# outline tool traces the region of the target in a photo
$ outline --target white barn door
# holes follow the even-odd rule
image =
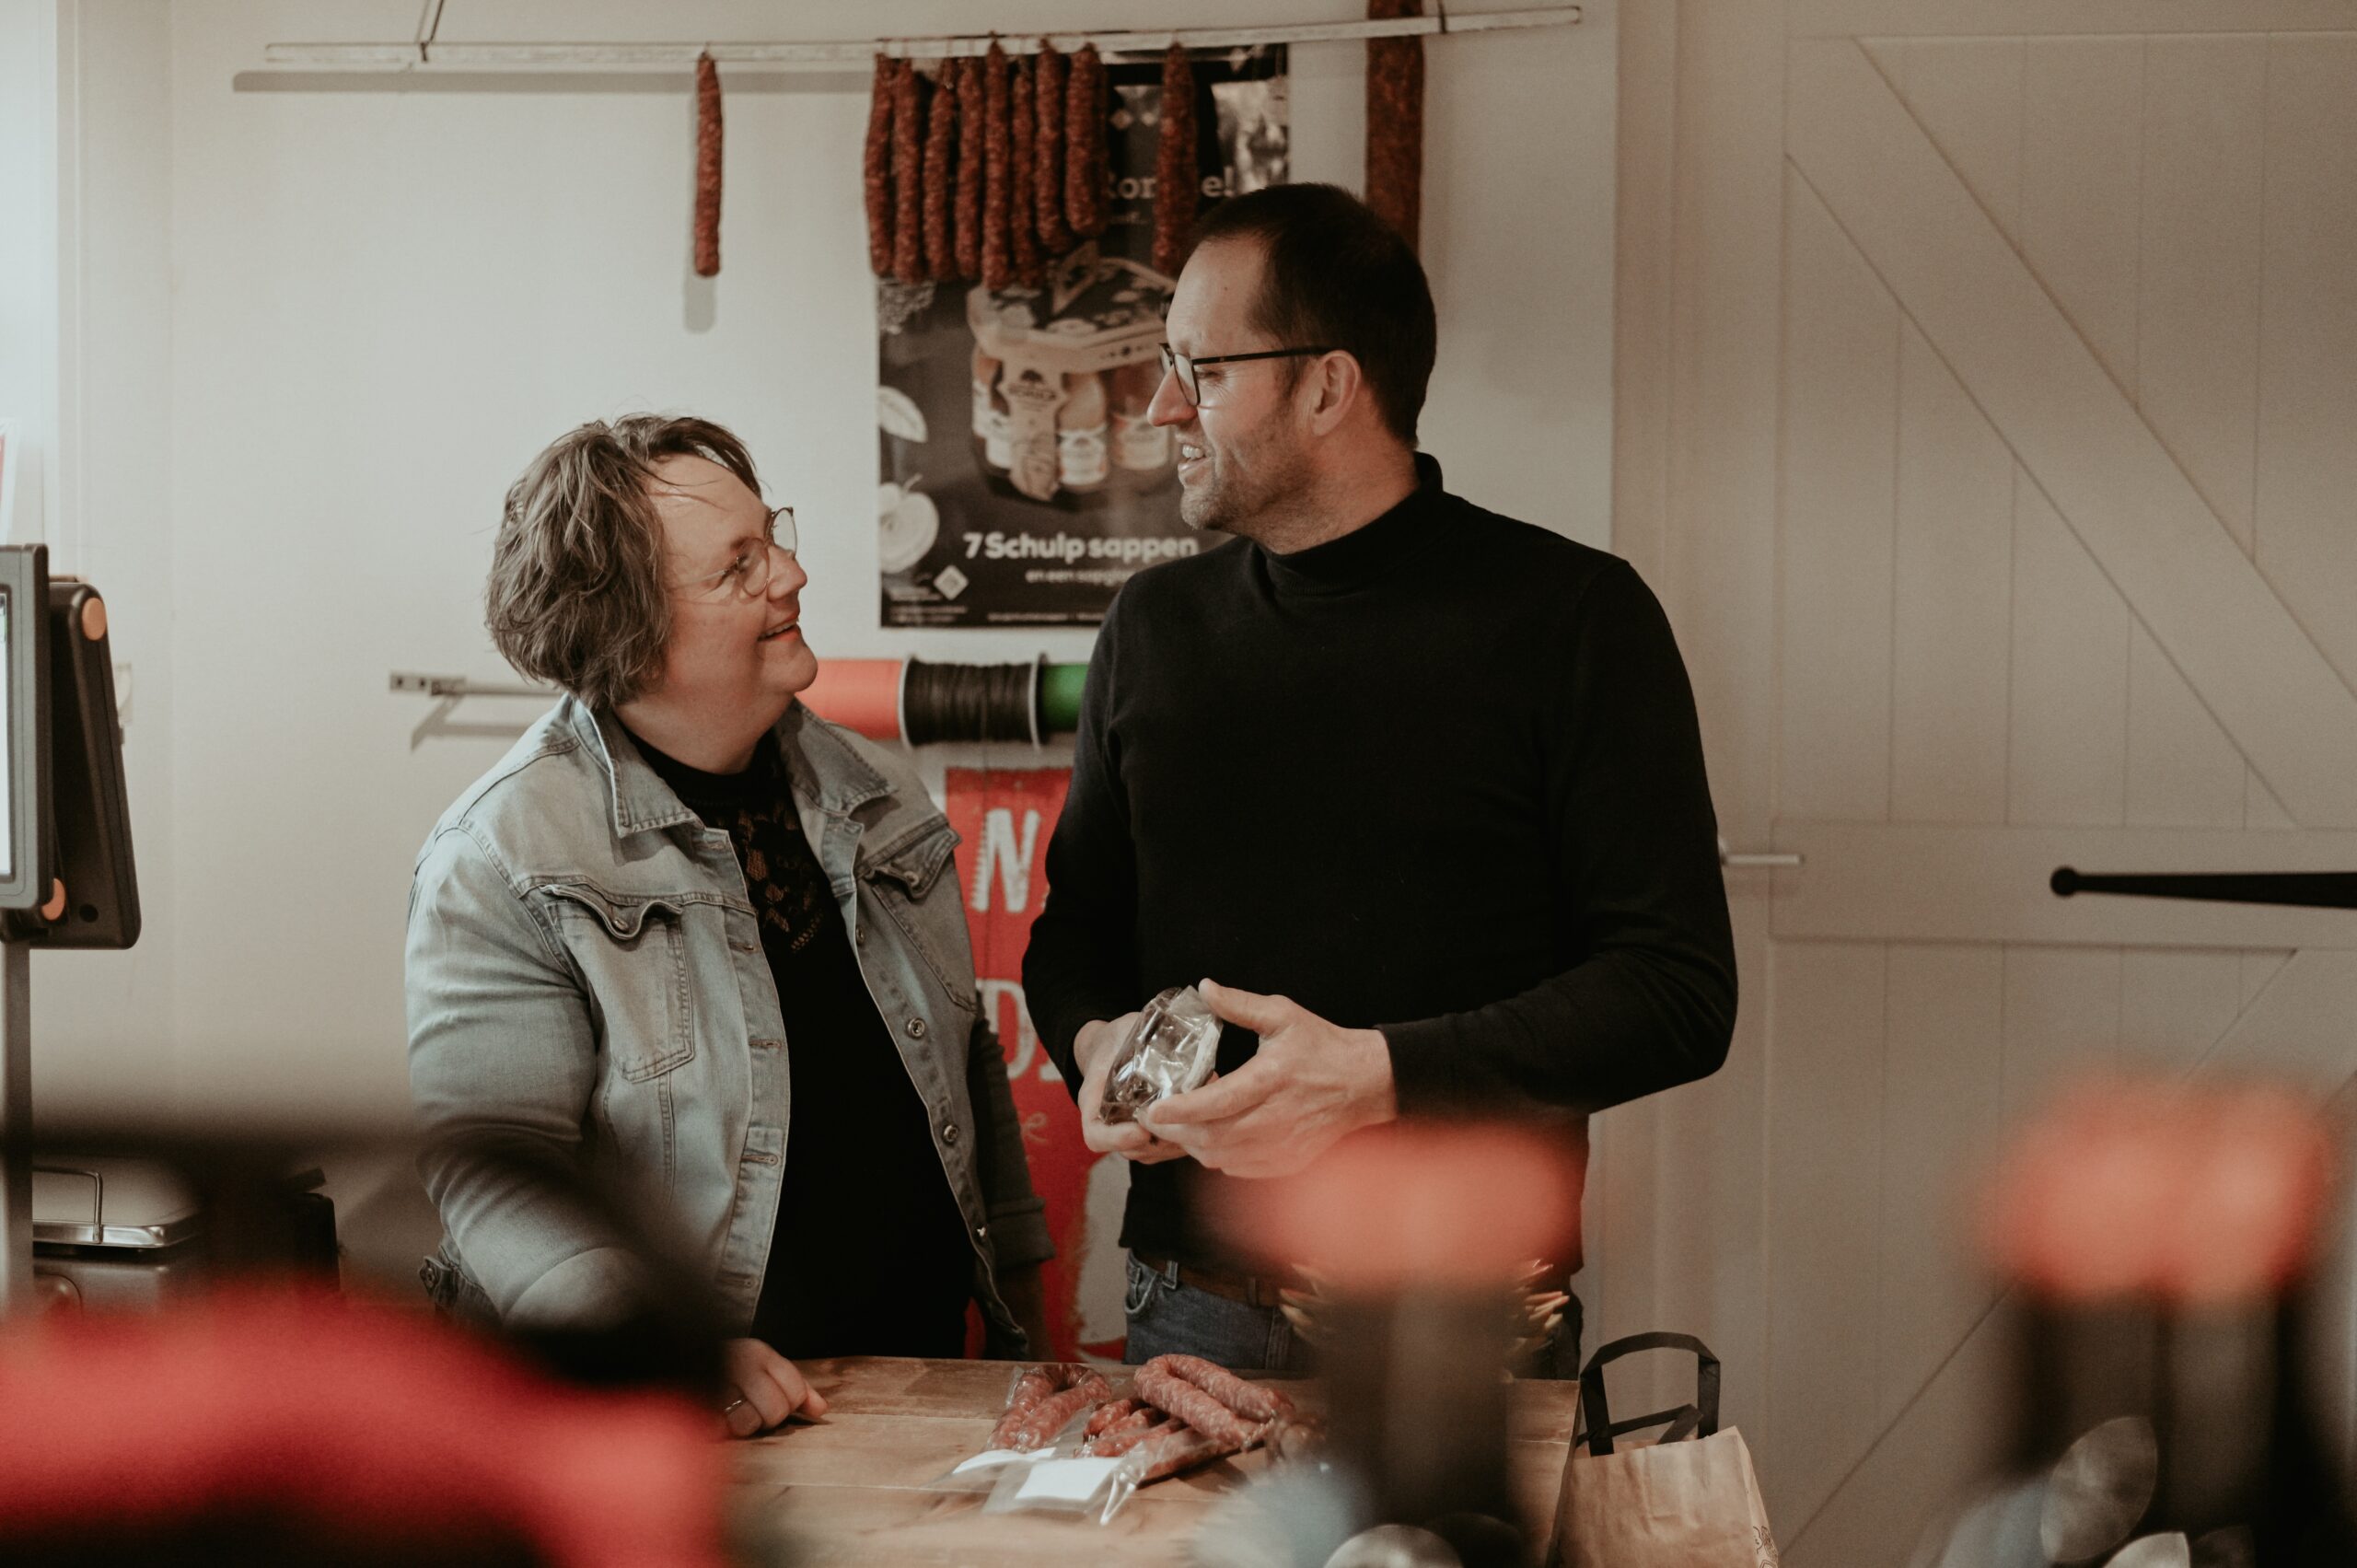
[[[2357,1070],[2357,914],[2049,894],[2052,870],[2357,869],[2357,6],[2295,3],[1932,4],[1915,0],[1624,5],[1623,104],[1665,76],[1675,107],[1623,112],[1622,275],[1652,263],[1622,321],[1622,547],[1663,590],[1696,674],[1721,814],[1735,847],[1798,853],[1800,869],[1731,872],[1746,988],[1737,1057],[1717,1080],[1603,1119],[1591,1214],[1600,1332],[1687,1327],[1717,1342],[1779,1534],[1795,1565],[1899,1563],[1999,1436],[1984,1395],[2007,1375],[1988,1322],[1996,1290],[1969,1266],[1961,1199],[2003,1138],[2063,1074],[2113,1062],[2181,1074],[2271,1070],[2336,1094]]]

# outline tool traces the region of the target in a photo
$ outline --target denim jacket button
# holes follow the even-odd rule
[[[923,1017],[911,1016],[906,1022],[906,1032],[911,1039],[922,1040],[926,1034],[926,1026]]]
[[[960,1135],[960,1128],[956,1122],[944,1125],[941,1134],[944,1144],[953,1145],[958,1143]]]

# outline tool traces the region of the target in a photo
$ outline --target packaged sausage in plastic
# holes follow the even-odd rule
[[[1147,1004],[1114,1058],[1101,1099],[1102,1120],[1110,1124],[1134,1121],[1139,1112],[1160,1099],[1197,1088],[1209,1078],[1214,1066],[1222,1023],[1194,986],[1167,988]]]
[[[995,1482],[997,1471],[1008,1466],[1032,1463],[1071,1453],[1083,1442],[1090,1417],[1113,1393],[1102,1374],[1086,1365],[1074,1363],[1050,1363],[1019,1367],[1013,1377],[1003,1411],[983,1450],[966,1458],[933,1484],[946,1490],[986,1490]]]

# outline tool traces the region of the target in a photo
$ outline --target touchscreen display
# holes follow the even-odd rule
[[[12,767],[0,761],[0,879],[13,875],[14,778]],[[10,671],[0,668],[0,738],[10,735]],[[9,649],[9,595],[6,587],[0,587],[0,667],[5,666],[6,651]]]

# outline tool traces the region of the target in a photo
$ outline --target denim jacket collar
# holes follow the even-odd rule
[[[563,698],[565,722],[598,761],[612,804],[612,820],[617,841],[699,820],[646,761],[615,713],[610,708],[592,709],[569,695]],[[796,796],[832,816],[847,816],[861,806],[891,793],[891,784],[825,726],[807,724],[808,712],[797,700],[773,728]]]

